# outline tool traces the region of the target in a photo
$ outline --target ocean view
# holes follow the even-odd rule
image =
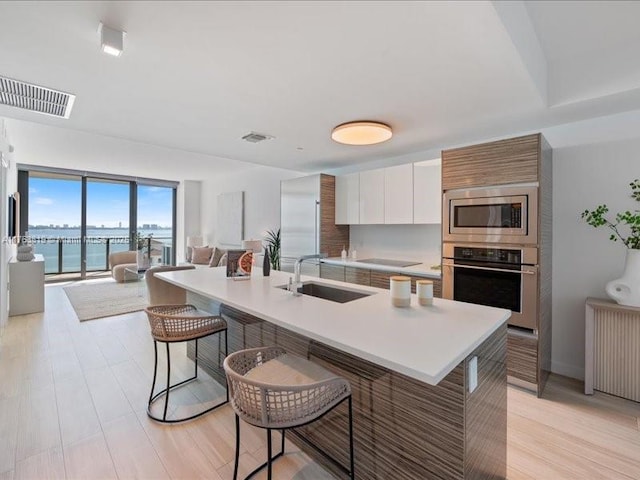
[[[30,228],[28,234],[34,246],[34,253],[43,254],[45,261],[45,273],[57,273],[59,268],[59,246],[62,242],[62,272],[79,272],[81,268],[80,261],[81,245],[80,228]],[[107,266],[106,248],[108,239],[110,253],[129,250],[129,231],[125,228],[96,228],[87,230],[87,271],[94,271],[105,270]],[[171,246],[172,241],[171,236],[172,232],[170,228],[158,229],[145,229],[141,228],[137,231],[144,237],[152,234],[152,255],[157,258],[157,261],[161,260],[163,246]]]

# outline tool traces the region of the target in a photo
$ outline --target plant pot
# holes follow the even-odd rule
[[[628,249],[626,255],[625,268],[621,278],[608,282],[606,286],[606,293],[619,304],[629,306],[640,307],[640,250],[634,249]]]
[[[137,253],[137,266],[139,270],[149,268],[150,264],[150,260],[148,255],[146,251],[144,250],[138,250]]]

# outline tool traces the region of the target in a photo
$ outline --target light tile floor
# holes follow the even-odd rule
[[[79,323],[62,289],[64,283],[46,286],[46,313],[11,317],[0,339],[0,480],[47,478],[193,478],[230,479],[233,471],[234,437],[233,413],[228,405],[187,424],[167,426],[150,421],[145,410],[152,376],[153,349],[145,313],[140,312]],[[640,479],[640,404],[598,393],[592,397],[583,396],[579,382],[552,375],[543,399],[509,386],[508,443],[508,478],[513,479],[617,479]],[[288,441],[288,454],[274,464],[274,478],[296,480],[334,478]],[[241,475],[245,475],[266,457],[265,432],[242,424]],[[189,386],[174,398],[185,408],[212,396],[223,396],[224,392],[213,380]],[[181,345],[175,348],[174,374],[186,376],[192,367]],[[264,472],[255,478],[266,478]]]

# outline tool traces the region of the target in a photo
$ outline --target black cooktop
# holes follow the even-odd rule
[[[373,264],[388,266],[398,267],[402,268],[403,267],[407,267],[417,265],[419,265],[421,262],[394,260],[374,258],[367,259],[358,260],[358,262]]]

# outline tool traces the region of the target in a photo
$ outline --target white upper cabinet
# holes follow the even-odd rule
[[[413,203],[414,223],[419,224],[437,224],[441,223],[442,208],[441,165],[441,159],[432,160],[414,163],[413,178],[414,185],[413,192]]]
[[[360,187],[359,224],[383,224],[385,220],[384,210],[385,204],[385,173],[384,169],[378,169],[360,172],[359,177]]]
[[[336,177],[336,224],[440,224],[442,212],[441,159],[431,160],[360,172]]]
[[[360,224],[360,173],[354,173],[336,177],[335,192],[335,224]]]
[[[406,164],[384,168],[384,224],[409,224],[413,223],[414,212],[413,189],[413,164]]]

